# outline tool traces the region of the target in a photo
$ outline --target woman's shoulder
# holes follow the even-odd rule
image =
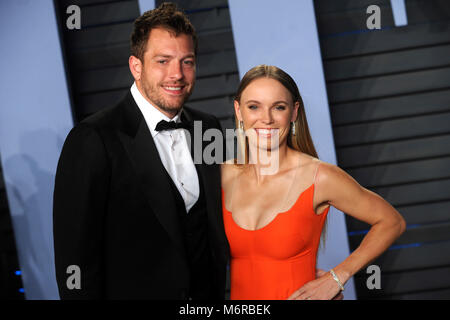
[[[229,183],[230,181],[234,179],[241,170],[240,166],[235,164],[235,160],[234,159],[230,159],[221,164],[221,175],[222,187],[223,187]]]
[[[237,170],[238,165],[236,165],[235,159],[229,159],[227,160],[221,164],[221,169],[222,173],[228,173],[233,172],[236,170]]]
[[[299,159],[293,161],[297,161],[297,166],[296,166],[298,170],[302,171],[303,174],[305,174],[313,172],[318,166],[321,162],[319,159],[311,155],[304,153],[300,152],[296,152],[295,159]]]
[[[298,152],[299,161],[298,165],[298,169],[299,174],[304,178],[302,179],[315,183],[319,180],[330,179],[335,179],[341,175],[346,173],[336,165],[323,161],[318,158],[308,154]]]
[[[338,194],[339,194],[345,190],[352,190],[352,188],[357,185],[353,178],[335,164],[329,163],[312,156],[303,154],[302,159],[303,163],[299,165],[299,171],[296,173],[301,177],[296,182],[296,186],[300,192],[310,186],[314,185],[315,195],[315,199],[321,203],[326,200],[327,201],[334,198]]]
[[[326,187],[327,189],[332,188],[333,190],[347,185],[348,183],[353,184],[357,184],[355,180],[347,173],[337,165],[320,160],[317,159],[317,163],[314,175],[314,183],[321,186],[322,188]]]

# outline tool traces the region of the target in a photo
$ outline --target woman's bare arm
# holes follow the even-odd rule
[[[322,162],[316,178],[316,185],[314,199],[316,206],[326,203],[355,218],[372,226],[357,249],[350,254],[346,259],[334,268],[337,277],[344,284],[356,273],[380,255],[405,231],[406,225],[404,219],[390,204],[377,194],[362,187],[349,175],[336,166]],[[340,289],[331,274],[327,274],[315,280],[311,281],[291,295],[290,299],[331,299]]]
[[[367,223],[371,225],[370,231],[366,235],[357,249],[347,258],[333,269],[342,283],[344,283],[357,272],[379,256],[406,230],[406,223],[400,214],[390,204],[377,194],[360,186],[353,178],[338,167],[330,164],[322,163],[319,170],[316,183],[317,191],[316,197],[318,202],[327,202],[334,207],[343,212],[359,220]]]

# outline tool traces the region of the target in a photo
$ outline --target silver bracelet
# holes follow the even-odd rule
[[[330,272],[333,278],[338,284],[340,288],[341,291],[344,291],[344,287],[341,282],[338,278],[333,269],[330,269]]]

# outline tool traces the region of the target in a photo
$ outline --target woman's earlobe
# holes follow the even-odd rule
[[[291,123],[292,121],[296,121],[296,120],[298,117],[298,112],[300,105],[299,101],[298,103],[297,101],[294,105],[293,119],[291,119]]]
[[[234,106],[236,117],[240,122],[242,119],[240,112],[240,106],[238,101],[236,100],[234,100]]]

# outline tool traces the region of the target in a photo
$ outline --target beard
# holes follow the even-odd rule
[[[157,107],[161,110],[169,113],[174,114],[178,113],[186,101],[190,96],[193,90],[193,86],[187,90],[184,94],[177,98],[170,101],[165,97],[161,91],[164,84],[163,83],[159,83],[155,85],[151,84],[146,81],[141,81],[142,88],[147,98]],[[177,83],[170,83],[170,85],[174,85],[187,86],[187,84],[183,82],[179,82]]]

